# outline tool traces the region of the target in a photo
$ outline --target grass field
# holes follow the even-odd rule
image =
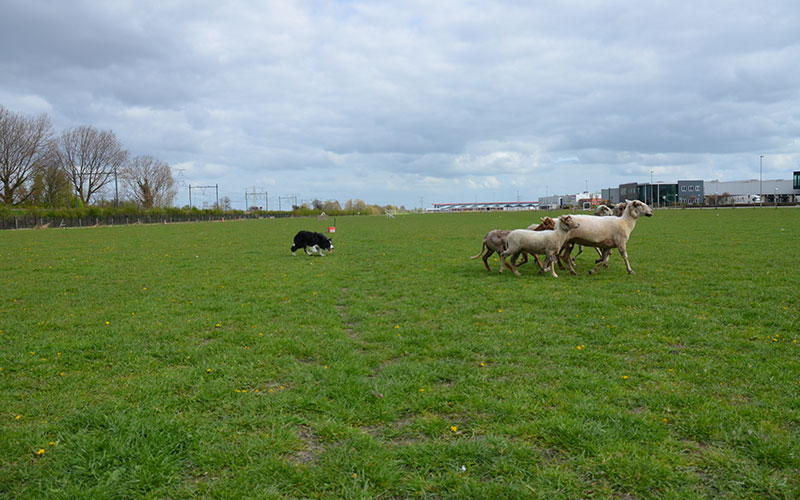
[[[526,227],[542,213],[422,215],[338,218],[334,254],[326,258],[290,255],[291,238],[298,229],[322,230],[333,222],[301,219],[2,232],[0,246],[0,498],[625,498],[800,498],[800,263],[800,209],[660,210],[637,224],[628,248],[635,275],[629,277],[616,251],[607,268],[590,277],[591,248],[578,258],[578,276],[538,274],[531,263],[521,268],[522,277],[485,271],[481,260],[470,260],[488,229]]]

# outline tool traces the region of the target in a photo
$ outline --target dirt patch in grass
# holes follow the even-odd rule
[[[290,458],[291,462],[298,465],[314,464],[324,451],[324,449],[318,437],[311,429],[306,426],[301,426],[298,430],[298,436],[302,444],[301,449],[292,454]]]

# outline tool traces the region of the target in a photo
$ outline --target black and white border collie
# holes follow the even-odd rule
[[[302,248],[307,255],[317,255],[324,256],[323,250],[327,251],[329,254],[332,253],[333,247],[331,239],[320,233],[301,230],[294,237],[294,243],[291,248],[292,254],[296,256],[296,250]]]

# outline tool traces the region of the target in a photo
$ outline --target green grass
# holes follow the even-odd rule
[[[526,227],[542,213],[423,215],[338,218],[334,254],[324,258],[290,255],[291,238],[298,229],[322,230],[333,222],[301,219],[2,232],[0,242],[0,498],[35,498],[785,498],[800,498],[800,325],[798,321],[800,214],[799,209],[663,210],[639,222],[628,245],[634,276],[629,276],[615,251],[608,268],[588,276],[594,253],[588,248],[577,262],[578,276],[537,274],[533,262],[521,268],[522,277],[485,271],[481,260],[470,260],[488,229]]]

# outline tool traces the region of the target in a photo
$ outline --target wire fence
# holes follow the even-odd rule
[[[90,215],[79,217],[54,217],[29,215],[0,217],[0,230],[9,229],[33,229],[88,227],[145,224],[161,224],[191,222],[202,222],[236,220],[293,217],[292,213],[278,213],[269,215],[237,213],[234,214],[180,214],[150,215],[146,214],[138,215],[120,215],[96,216]]]

